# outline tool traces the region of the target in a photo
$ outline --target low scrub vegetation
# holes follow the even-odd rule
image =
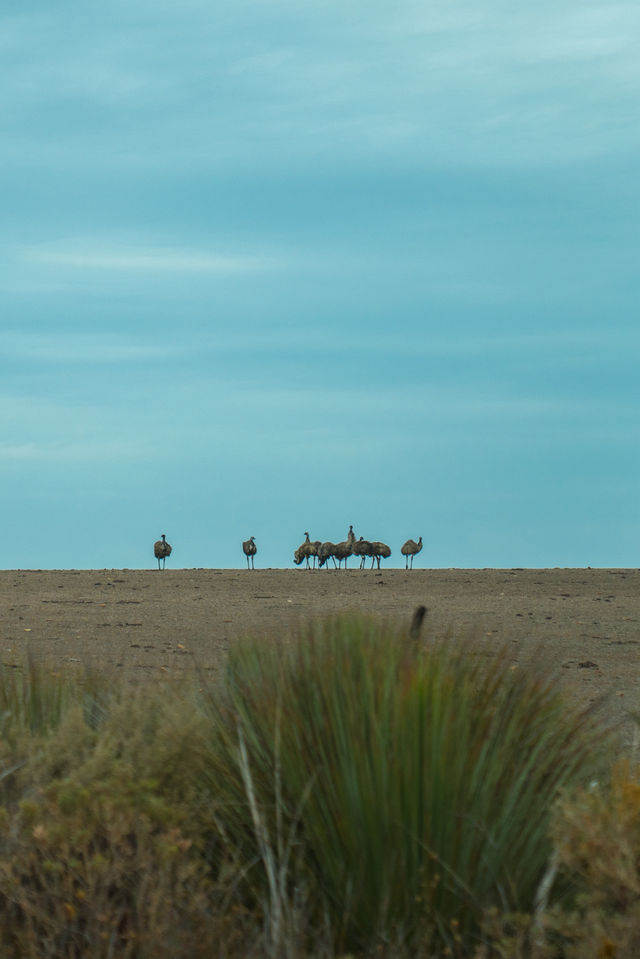
[[[371,619],[349,616],[316,623],[277,643],[251,637],[233,647],[222,676],[190,683],[115,687],[95,678],[61,676],[30,664],[2,675],[0,692],[0,936],[3,957],[229,957],[438,957],[538,957],[636,956],[640,945],[640,775],[630,760],[618,763],[606,779],[612,740],[597,712],[570,705],[550,671],[512,668],[508,655],[486,656],[480,643],[449,636],[438,640]]]

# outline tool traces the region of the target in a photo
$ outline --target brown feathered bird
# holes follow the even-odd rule
[[[305,541],[295,550],[294,557],[294,564],[301,565],[306,559],[306,567],[310,569],[310,558],[313,558],[313,567],[315,568],[316,559],[318,554],[318,549],[321,545],[320,541],[310,541],[309,533],[305,531]]]
[[[345,564],[344,568],[347,569],[347,558],[353,554],[353,548],[351,540],[350,539],[342,541],[334,545],[334,549],[333,554],[334,558],[338,560],[338,569],[343,559]]]
[[[381,558],[388,558],[391,554],[391,550],[388,545],[378,541],[371,542],[371,550],[370,555],[373,557],[372,562],[372,569],[377,560],[377,568],[380,569],[380,562]]]
[[[321,543],[317,553],[318,557],[318,568],[321,568],[324,564],[328,570],[329,568],[328,560],[332,557],[335,568],[337,566],[335,559],[334,552],[337,545],[330,541],[326,541]]]
[[[353,545],[353,553],[360,558],[360,569],[364,569],[366,560],[367,557],[372,556],[371,548],[372,544],[368,541],[364,540],[361,536]]]
[[[406,559],[405,569],[413,568],[413,557],[422,550],[422,537],[420,537],[418,543],[412,539],[406,541],[401,548],[402,555],[405,555]],[[411,556],[411,563],[409,568],[409,556]]]
[[[255,537],[251,536],[248,540],[243,542],[242,546],[244,554],[247,558],[247,564],[248,568],[254,568],[254,557],[257,552],[257,547],[254,541]]]
[[[158,568],[165,568],[166,558],[172,553],[172,547],[166,540],[165,534],[162,534],[161,539],[154,543],[154,554],[158,561]]]

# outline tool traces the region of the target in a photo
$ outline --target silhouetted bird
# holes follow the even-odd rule
[[[154,543],[154,554],[158,561],[158,568],[165,568],[166,558],[171,555],[172,549],[171,545],[166,540],[165,534],[162,534],[161,539]]]
[[[411,556],[411,564],[410,568],[412,569],[414,556],[422,550],[422,537],[420,537],[418,543],[411,539],[410,539],[405,542],[401,548],[401,552],[406,558],[406,562],[405,569],[409,568],[409,556]]]
[[[247,564],[248,568],[254,568],[254,557],[257,552],[257,548],[254,539],[253,535],[249,540],[243,542],[242,547],[243,551],[247,558]],[[251,565],[250,562],[250,557],[251,559]]]
[[[370,555],[372,555],[372,569],[377,560],[377,568],[380,569],[380,562],[381,558],[388,558],[391,554],[391,550],[389,546],[379,541],[371,542],[371,550]]]

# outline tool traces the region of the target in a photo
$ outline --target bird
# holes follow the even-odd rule
[[[389,546],[379,541],[373,541],[371,545],[372,565],[372,569],[377,560],[377,568],[380,569],[380,558],[388,558],[391,554],[391,550]]]
[[[353,554],[353,544],[355,541],[355,535],[350,525],[346,540],[335,543],[330,542],[321,544],[318,551],[319,563],[321,567],[328,559],[330,555],[333,559],[335,568],[336,564],[336,558],[338,561],[337,568],[341,568],[341,563],[344,559],[345,569],[347,568],[347,560],[349,556]]]
[[[333,556],[338,559],[338,568],[340,568],[340,563],[344,560],[346,570],[347,566],[347,558],[353,554],[353,548],[350,540],[346,540],[338,543],[334,546]]]
[[[328,561],[329,558],[333,558],[334,563],[334,567],[336,566],[334,553],[337,545],[329,541],[321,543],[318,549],[318,567],[321,568],[325,563],[329,570]]]
[[[418,543],[412,539],[408,539],[401,548],[401,552],[406,558],[406,562],[405,569],[413,568],[413,557],[422,550],[422,537],[420,536]],[[409,555],[411,558],[411,564],[409,568]]]
[[[360,569],[364,568],[366,559],[368,556],[372,556],[371,548],[372,544],[368,541],[364,540],[361,536],[353,545],[353,553],[361,558]]]
[[[310,568],[309,557],[311,555],[310,551],[311,543],[305,540],[299,547],[297,547],[294,553],[294,564],[301,565],[306,559],[306,568]]]
[[[162,534],[161,539],[154,543],[154,554],[158,561],[158,568],[165,568],[166,558],[172,553],[172,547],[166,540],[165,534]]]
[[[254,557],[257,552],[257,548],[254,541],[255,537],[251,536],[248,540],[242,543],[243,552],[247,558],[247,567],[253,569],[254,569]],[[251,557],[251,565],[249,561]]]
[[[334,559],[338,559],[338,567],[339,569],[343,559],[345,564],[345,570],[347,567],[347,560],[349,556],[353,555],[353,547],[356,541],[355,535],[353,531],[353,526],[350,524],[346,539],[335,544],[333,553]]]
[[[309,558],[313,557],[313,566],[315,569],[315,564],[318,554],[318,550],[321,545],[320,541],[310,541],[309,533],[305,531],[305,541],[294,551],[294,564],[301,565],[302,561],[306,559],[306,567],[310,568]]]

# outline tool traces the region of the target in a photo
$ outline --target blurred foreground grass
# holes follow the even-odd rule
[[[30,665],[0,675],[0,955],[10,957],[282,957],[546,957],[637,956],[640,952],[640,774],[630,756],[611,765],[612,735],[596,710],[585,711],[567,701],[550,671],[511,668],[507,655],[486,658],[469,638],[436,639],[365,617],[345,616],[312,624],[277,643],[250,638],[234,646],[219,680],[112,687],[96,676],[72,677]]]

